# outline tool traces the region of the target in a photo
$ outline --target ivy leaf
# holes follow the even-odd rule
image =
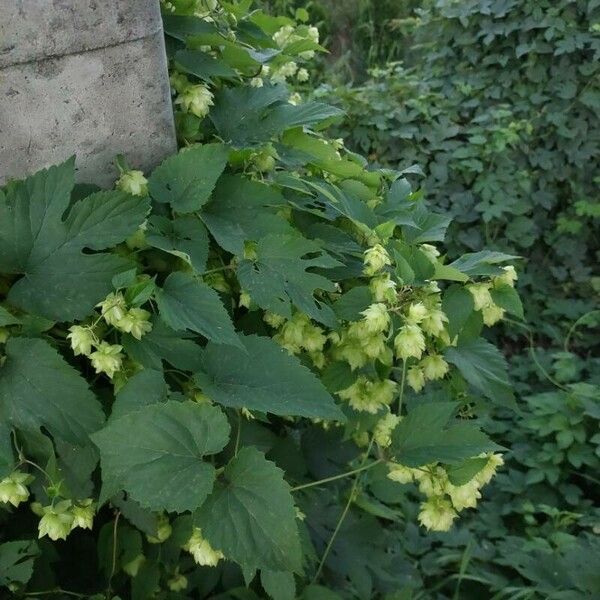
[[[197,509],[211,491],[215,477],[215,469],[211,464],[201,461],[204,456],[217,453],[223,449],[229,439],[229,425],[225,416],[219,408],[208,405],[201,406],[190,401],[184,402],[170,402],[150,405],[110,423],[91,437],[100,450],[103,480],[103,498],[109,497],[122,488],[143,506],[158,511],[182,512]]]
[[[227,251],[237,255],[243,255],[245,241],[253,240],[257,241],[269,234],[286,234],[295,235],[295,231],[285,219],[276,214],[277,209],[287,205],[282,195],[271,187],[239,176],[224,176],[218,183],[210,201],[202,210],[201,217],[219,245]]]
[[[183,272],[175,272],[168,276],[162,289],[157,291],[156,298],[161,317],[167,325],[176,330],[192,330],[211,340],[223,344],[240,345],[231,320],[218,295],[214,290],[204,283]]]
[[[452,418],[457,406],[454,402],[435,402],[416,405],[396,427],[392,434],[391,451],[400,463],[409,467],[416,467],[439,461],[450,464],[456,463],[481,453],[500,449],[474,423],[467,421],[460,421]]]
[[[514,394],[508,378],[506,361],[498,349],[488,342],[480,338],[476,338],[460,343],[455,347],[446,348],[445,359],[457,367],[467,382],[495,403],[503,404],[515,408]]]
[[[144,369],[136,374],[127,381],[117,394],[111,411],[110,420],[112,421],[150,405],[166,401],[168,393],[168,389],[161,371],[150,369]]]
[[[0,191],[0,271],[5,274],[20,274],[25,275],[13,285],[8,295],[8,301],[22,309],[56,321],[67,321],[84,318],[101,299],[112,289],[111,280],[115,274],[126,269],[129,264],[125,259],[109,253],[83,253],[83,249],[100,250],[111,247],[127,238],[142,224],[149,207],[148,201],[117,191],[95,193],[69,207],[73,183],[74,161],[71,159],[62,164],[39,172],[23,181],[12,182]]]
[[[336,320],[333,310],[318,300],[314,296],[316,290],[335,291],[335,285],[326,277],[308,270],[315,268],[325,269],[340,266],[340,263],[325,253],[317,243],[298,236],[267,235],[257,243],[255,261],[245,260],[240,262],[238,269],[238,278],[241,286],[262,309],[269,310],[287,318],[292,317],[292,305],[312,318],[328,326],[335,326]]]
[[[197,217],[190,215],[184,215],[171,220],[164,217],[154,216],[149,220],[149,229],[146,235],[146,240],[149,245],[179,257],[189,264],[193,266],[196,271],[201,272],[205,270],[208,255],[209,245],[208,235],[202,223]]]
[[[251,447],[244,447],[228,464],[224,473],[226,483],[217,483],[213,492],[196,514],[196,521],[213,547],[222,551],[224,555],[240,564],[245,572],[261,569],[298,572],[301,567],[301,549],[294,505],[289,486],[283,479],[283,471],[267,460],[261,452]]]
[[[12,541],[0,544],[0,585],[5,586],[23,585],[27,583],[31,577],[33,573],[35,559],[40,553],[37,543],[32,540],[25,540],[23,541]]]
[[[289,416],[302,416],[329,419],[344,420],[344,416],[322,384],[296,357],[290,355],[271,339],[252,335],[239,337],[241,348],[208,343],[203,355],[202,372],[195,374],[195,380],[205,393],[220,404],[237,408],[245,407],[249,409]]]
[[[44,340],[20,337],[9,339],[6,345],[6,361],[0,371],[0,416],[13,426],[22,429],[37,430],[43,426],[53,435],[79,446],[89,445],[88,435],[101,427],[104,421],[104,416],[101,406],[89,389],[86,381]]]
[[[149,179],[148,188],[153,199],[161,203],[168,203],[179,213],[189,213],[197,210],[207,202],[218,178],[222,173],[227,162],[228,150],[224,144],[207,144],[182,150],[177,154],[166,159],[153,172]]]

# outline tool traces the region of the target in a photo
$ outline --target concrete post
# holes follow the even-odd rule
[[[176,149],[163,35],[158,0],[0,0],[0,184],[10,178],[17,178],[76,154],[79,181],[110,185],[117,176],[113,161],[116,154],[124,154],[132,167],[148,170]]]

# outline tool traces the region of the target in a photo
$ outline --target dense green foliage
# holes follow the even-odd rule
[[[520,289],[527,298],[527,317],[537,334],[560,340],[571,322],[596,307],[599,292],[598,265],[599,214],[597,197],[600,148],[600,59],[600,6],[594,1],[530,2],[454,2],[449,0],[432,3],[430,10],[420,12],[420,25],[413,34],[419,45],[410,65],[394,65],[373,71],[373,79],[356,88],[336,89],[335,96],[349,115],[341,132],[352,146],[381,163],[403,168],[417,163],[426,175],[420,183],[432,205],[451,213],[455,219],[449,236],[452,255],[489,246],[526,257]]]
[[[316,28],[248,9],[251,4],[182,0],[163,3],[177,127],[182,149],[147,175],[127,168],[125,156],[117,158],[121,174],[113,191],[76,183],[74,158],[0,188],[0,524],[0,597],[165,598],[303,599],[397,597],[409,584],[401,565],[406,528],[446,531],[475,505],[502,462],[501,448],[482,428],[502,430],[490,407],[512,411],[515,399],[501,352],[481,334],[506,316],[523,317],[511,254],[483,250],[448,261],[435,244],[442,244],[450,219],[429,210],[400,170],[373,167],[325,132],[340,110],[292,93],[285,80],[307,80],[301,65],[321,49]]]
[[[415,597],[581,598],[597,596],[600,586],[597,576],[600,552],[594,537],[598,535],[598,425],[600,421],[597,359],[599,223],[598,218],[600,80],[598,74],[600,39],[600,3],[592,1],[534,2],[521,0],[506,2],[440,0],[420,3],[422,10],[398,2],[399,19],[415,19],[407,44],[415,43],[400,63],[378,65],[364,84],[337,86],[343,72],[326,65],[318,95],[338,104],[348,115],[338,130],[351,147],[379,163],[402,169],[417,164],[424,177],[414,176],[431,206],[454,215],[447,244],[451,256],[486,245],[521,255],[524,260],[519,284],[529,328],[516,325],[504,330],[501,343],[510,359],[511,378],[517,382],[517,401],[523,412],[500,415],[503,426],[489,425],[499,443],[511,449],[505,470],[488,489],[477,515],[461,522],[454,532],[424,539],[411,527],[405,556]],[[352,51],[362,57],[368,49],[356,41]],[[400,41],[381,36],[379,44],[391,47]]]

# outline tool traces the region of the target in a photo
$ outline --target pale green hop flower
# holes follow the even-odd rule
[[[307,69],[303,68],[302,68],[298,70],[297,75],[297,80],[300,82],[304,82],[308,81],[309,77],[309,73]]]
[[[419,324],[424,319],[428,316],[429,312],[425,305],[421,302],[411,303],[408,309],[406,317],[406,321],[410,324]]]
[[[79,502],[79,503],[73,506],[72,511],[73,520],[72,529],[78,527],[91,530],[93,526],[93,521],[95,513],[95,506],[92,499],[88,498]]]
[[[147,535],[146,537],[149,543],[154,544],[159,544],[167,540],[171,536],[172,532],[172,527],[167,516],[165,515],[159,515],[157,522],[157,528],[156,535],[154,536]]]
[[[294,27],[290,25],[284,25],[273,35],[273,39],[278,46],[282,48],[291,41],[291,39],[294,34]]]
[[[363,272],[368,276],[374,275],[381,271],[384,267],[391,264],[391,260],[385,248],[381,244],[377,244],[365,251],[363,261],[365,266]]]
[[[181,105],[185,112],[191,113],[200,118],[204,118],[209,113],[210,107],[214,105],[213,99],[213,95],[209,89],[203,84],[191,85],[185,89],[175,100],[175,104]]]
[[[481,486],[488,484],[494,476],[498,468],[504,464],[503,456],[499,454],[482,454],[481,457],[487,457],[488,461],[481,471],[474,477]]]
[[[221,551],[213,549],[209,542],[202,535],[201,528],[195,527],[191,537],[183,548],[191,554],[198,565],[213,567],[217,565],[220,560],[225,557]]]
[[[147,333],[152,330],[152,324],[149,320],[151,313],[141,308],[131,308],[117,324],[117,328],[124,332],[129,333],[134,337],[139,340]]]
[[[170,590],[174,592],[178,592],[182,591],[186,589],[188,585],[188,581],[186,577],[182,574],[177,571],[173,578],[169,579],[167,583]]]
[[[388,447],[391,443],[391,434],[401,419],[401,417],[390,412],[389,412],[381,418],[377,423],[373,431],[374,440],[382,448]]]
[[[46,535],[53,541],[60,539],[65,540],[73,527],[74,518],[71,509],[71,500],[64,500],[52,505],[43,507],[43,515],[38,525],[38,539]]]
[[[449,483],[447,485],[445,490],[452,502],[454,509],[459,512],[467,508],[475,508],[477,505],[477,501],[481,498],[481,494],[478,489],[479,483],[475,480],[473,480],[462,486],[455,486]]]
[[[70,333],[66,336],[70,341],[72,350],[73,350],[75,356],[82,355],[89,356],[95,341],[95,337],[92,331],[87,327],[75,325],[69,328]]]
[[[389,471],[387,475],[387,478],[398,483],[405,484],[412,483],[415,478],[415,473],[416,469],[410,468],[405,466],[398,463],[393,463],[388,463]]]
[[[503,284],[512,286],[513,288],[518,276],[514,266],[511,265],[503,267],[504,273],[493,278],[494,284],[499,285]]]
[[[390,317],[386,305],[382,303],[373,303],[366,309],[360,313],[364,318],[364,322],[369,333],[378,333],[383,332],[389,328],[390,322]]]
[[[117,327],[120,320],[122,320],[127,312],[127,308],[125,300],[121,292],[114,293],[111,293],[101,302],[97,305],[101,310],[102,315],[107,324]]]
[[[420,392],[423,388],[425,384],[425,376],[423,370],[418,366],[413,366],[408,369],[406,377],[409,385],[415,392]]]
[[[419,364],[422,369],[426,379],[429,380],[433,380],[442,379],[447,373],[449,369],[449,366],[442,356],[435,354],[431,354],[431,355],[424,357]]]
[[[148,195],[148,181],[141,170],[125,170],[115,184],[118,189],[135,196],[144,197]]]
[[[505,310],[495,304],[491,304],[482,308],[482,313],[483,321],[486,326],[492,326],[504,318]]]
[[[278,329],[285,323],[286,319],[282,316],[277,314],[270,311],[265,311],[263,318],[264,321],[273,328]]]
[[[434,531],[448,531],[451,527],[454,520],[458,515],[453,508],[451,502],[443,496],[432,496],[421,504],[421,509],[418,516],[419,521],[426,529]]]
[[[136,576],[140,568],[145,561],[145,557],[143,554],[139,554],[133,559],[124,565],[123,566],[123,571],[132,577]]]
[[[392,280],[389,274],[385,273],[371,279],[369,283],[370,290],[373,297],[376,302],[393,302],[396,296],[396,282]]]
[[[19,471],[15,471],[0,481],[0,503],[10,504],[16,508],[21,503],[26,501],[29,496],[29,491],[26,485],[34,479],[31,475]]]
[[[122,367],[123,354],[121,353],[122,347],[121,345],[112,345],[103,341],[97,346],[97,350],[90,354],[91,363],[97,374],[104,373],[110,378],[114,376],[115,372],[119,371]]]
[[[421,251],[423,251],[432,262],[436,262],[438,257],[440,256],[440,252],[438,251],[436,247],[430,244],[422,244],[420,247]]]
[[[474,283],[466,286],[468,290],[473,296],[475,310],[480,310],[487,306],[493,305],[493,301],[490,292],[490,283]]]
[[[420,359],[425,349],[425,339],[423,334],[418,325],[408,324],[402,327],[394,340],[394,344],[396,355],[403,360],[410,358],[415,358]]]
[[[448,318],[442,310],[434,308],[428,311],[427,315],[423,319],[420,325],[423,330],[428,334],[435,337],[441,336],[445,330],[445,325],[448,321]]]

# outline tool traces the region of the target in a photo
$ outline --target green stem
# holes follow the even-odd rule
[[[579,325],[591,314],[600,312],[596,308],[586,313],[577,319],[571,326],[568,331],[564,341],[564,348],[565,352],[569,352],[570,341],[572,336]]]
[[[315,481],[308,483],[296,486],[291,488],[292,492],[316,486],[333,481],[337,480],[368,470],[384,461],[380,458],[373,462],[368,465],[362,466],[358,468],[340,474]]]
[[[71,596],[79,598],[89,598],[89,594],[82,594],[62,589],[63,588],[56,588],[52,590],[47,590],[36,592],[28,592],[24,593],[24,596],[32,597],[39,596],[59,594],[64,595]]]
[[[112,580],[114,575],[116,571],[117,551],[118,543],[117,545],[117,540],[118,522],[122,512],[118,511],[115,516],[113,528],[113,538],[112,557],[112,561],[111,572],[109,576],[107,589],[106,594],[107,600],[111,598],[112,592]]]
[[[329,540],[320,561],[314,577],[313,578],[311,583],[313,584],[317,582],[320,576],[325,563],[330,551],[352,504],[354,500],[355,495],[361,475],[362,473],[358,472],[355,478],[349,494],[348,500]],[[371,436],[368,448],[358,470],[362,471],[365,464],[369,457],[374,441],[374,436]]]
[[[241,435],[242,423],[241,409],[238,409],[237,412],[238,424],[235,443],[234,452],[234,456],[237,456],[239,449],[240,439]]]
[[[401,379],[399,396],[398,403],[398,410],[397,412],[398,416],[401,416],[402,410],[403,399],[405,386],[407,366],[407,361],[403,360],[402,372]]]
[[[234,268],[232,265],[224,265],[224,266],[208,270],[202,273],[201,276],[209,275],[210,274],[227,270],[230,270]]]

